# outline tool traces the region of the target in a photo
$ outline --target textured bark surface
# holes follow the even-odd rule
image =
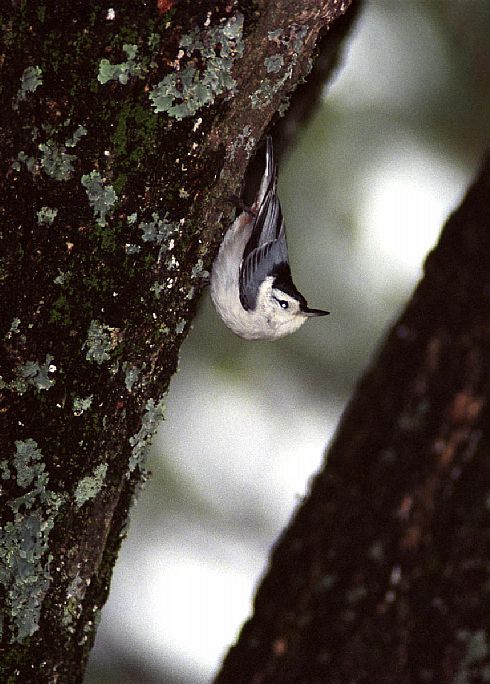
[[[452,682],[456,684],[490,681],[490,651],[487,628],[490,603],[490,417],[490,158],[459,209],[449,218],[437,247],[426,260],[424,277],[400,319],[394,326],[380,354],[357,388],[329,451],[325,467],[315,479],[310,493],[273,551],[270,568],[257,593],[253,615],[226,659],[216,683],[380,683]]]
[[[299,79],[307,75],[318,36],[349,7],[349,1],[176,2],[156,0],[148,3],[16,2],[1,12],[0,213],[0,391],[1,478],[0,535],[1,682],[80,682],[134,494],[144,475],[144,463],[149,442],[162,411],[162,398],[177,363],[178,351],[192,317],[204,277],[232,211],[226,197],[238,191],[249,159],[274,113],[287,101]]]

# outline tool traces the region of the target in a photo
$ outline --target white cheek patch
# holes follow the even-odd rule
[[[272,287],[271,293],[271,297],[275,306],[279,308],[288,316],[295,315],[300,313],[300,306],[298,301],[293,298],[289,295],[278,289]]]

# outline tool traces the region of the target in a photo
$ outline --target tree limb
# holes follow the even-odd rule
[[[225,198],[238,190],[249,159],[272,116],[306,74],[319,34],[349,7],[348,0],[306,0],[298,4],[280,0],[251,3],[160,0],[144,3],[14,2],[0,14],[2,36],[0,138],[1,161],[0,352],[0,433],[2,437],[0,531],[1,680],[8,682],[80,682],[134,494],[144,478],[147,447],[162,413],[164,393],[177,364],[178,350],[192,318],[204,277],[232,212]]]
[[[380,354],[360,383],[344,415],[321,472],[315,478],[311,490],[273,552],[269,570],[257,592],[253,617],[245,624],[237,644],[229,652],[215,683],[314,683],[345,684],[352,682],[387,683],[487,681],[490,662],[487,634],[490,591],[488,558],[490,533],[489,496],[490,484],[489,429],[490,359],[490,156],[459,209],[449,218],[436,249],[426,259],[425,274],[406,309],[389,334]]]

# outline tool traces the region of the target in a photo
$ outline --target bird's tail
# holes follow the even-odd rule
[[[261,207],[267,194],[277,182],[277,169],[274,158],[272,139],[270,135],[267,135],[266,140],[266,146],[265,167],[258,194],[254,203],[254,208],[257,209]]]

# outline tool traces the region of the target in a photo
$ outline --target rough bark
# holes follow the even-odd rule
[[[458,210],[448,220],[438,245],[426,260],[425,274],[403,314],[394,326],[379,355],[359,385],[328,452],[325,466],[312,483],[311,491],[273,551],[269,570],[257,592],[253,616],[245,625],[236,646],[231,649],[216,680],[217,684],[298,682],[312,684],[449,682],[462,683],[490,681],[490,651],[487,631],[490,602],[490,461],[489,456],[490,434],[490,157]]]
[[[144,478],[145,453],[162,410],[162,398],[177,363],[178,350],[189,326],[204,276],[232,212],[226,198],[238,191],[249,158],[269,121],[307,72],[319,34],[349,7],[348,0],[263,1],[254,3],[156,0],[148,3],[13,2],[0,14],[2,35],[1,74],[0,339],[1,436],[0,579],[1,682],[80,682],[135,491]]]

